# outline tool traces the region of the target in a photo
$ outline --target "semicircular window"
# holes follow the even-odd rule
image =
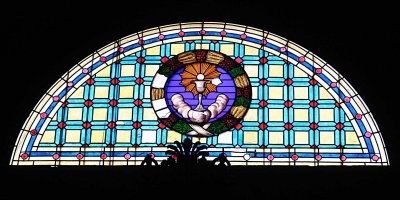
[[[286,39],[271,33],[251,27],[225,23],[201,22],[195,23],[182,23],[158,27],[133,34],[112,43],[98,50],[74,66],[51,87],[34,108],[19,134],[10,163],[12,165],[141,165],[147,158],[158,164],[167,159],[176,159],[175,154],[168,156],[168,145],[189,142],[206,144],[207,160],[214,160],[222,155],[233,165],[388,165],[389,161],[381,133],[372,115],[362,99],[346,80],[332,67],[313,53]]]

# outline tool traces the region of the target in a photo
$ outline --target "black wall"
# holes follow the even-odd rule
[[[385,195],[396,192],[391,188],[398,183],[394,178],[399,166],[399,140],[397,128],[398,112],[397,84],[399,80],[397,72],[399,67],[399,22],[395,20],[396,12],[393,5],[382,5],[364,4],[360,6],[351,6],[340,3],[321,5],[287,4],[251,3],[249,1],[218,3],[199,1],[194,3],[180,2],[150,3],[126,5],[116,1],[103,3],[97,2],[92,8],[78,4],[64,3],[57,5],[39,4],[35,2],[28,5],[22,3],[4,7],[1,16],[2,48],[1,70],[2,79],[2,130],[0,135],[2,167],[0,180],[7,185],[0,191],[0,197],[32,196],[45,196],[52,199],[67,196],[80,198],[84,196],[93,195],[101,197],[112,196],[129,196],[132,200],[137,193],[151,196],[180,197],[184,194],[214,198],[210,191],[219,191],[219,196],[226,195],[239,199],[253,199],[260,195],[270,199],[274,196],[280,196],[284,198],[332,198],[365,197]],[[295,42],[315,53],[334,67],[347,79],[363,98],[373,114],[381,130],[388,150],[391,167],[321,167],[317,168],[301,167],[236,167],[228,170],[210,169],[145,169],[129,167],[12,167],[8,164],[17,135],[27,117],[37,102],[53,83],[72,66],[96,50],[113,41],[130,34],[152,27],[174,23],[192,21],[217,21],[234,23],[251,26],[272,32]],[[10,192],[12,188],[17,189],[17,194]]]

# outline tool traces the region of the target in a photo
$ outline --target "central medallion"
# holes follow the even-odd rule
[[[180,133],[188,135],[207,136],[215,135],[231,129],[241,121],[250,106],[251,94],[250,82],[247,75],[241,66],[231,58],[218,52],[203,50],[195,50],[182,53],[166,61],[159,69],[153,80],[151,94],[152,104],[158,118],[164,125]]]
[[[231,106],[235,98],[235,87],[234,82],[230,75],[223,69],[213,64],[201,62],[197,62],[195,63],[186,65],[180,69],[167,81],[166,88],[166,93],[167,105],[169,105],[177,115],[185,119],[189,122],[196,123],[205,123],[215,121],[225,113]]]

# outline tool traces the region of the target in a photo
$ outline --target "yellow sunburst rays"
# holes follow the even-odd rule
[[[206,84],[205,90],[200,94],[206,96],[211,92],[216,92],[216,87],[217,86],[212,83],[211,84],[212,79],[218,78],[219,77],[221,73],[216,70],[216,65],[211,64],[207,63],[194,63],[186,66],[184,71],[180,74],[182,78],[181,84],[185,87],[185,91],[192,92],[194,96],[195,96],[200,93],[196,90],[196,84],[193,82],[200,79],[210,81]]]

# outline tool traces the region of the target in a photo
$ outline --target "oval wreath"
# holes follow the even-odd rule
[[[205,136],[213,136],[232,129],[243,119],[249,108],[251,100],[251,86],[248,76],[241,65],[228,56],[218,52],[207,50],[195,50],[191,51],[187,51],[177,55],[163,62],[154,77],[151,88],[151,100],[153,108],[158,118],[165,126],[182,134],[188,135]],[[194,63],[206,63],[218,66],[226,71],[230,76],[233,79],[236,91],[234,101],[228,112],[227,112],[216,120],[208,123],[190,123],[170,110],[166,103],[165,86],[169,79],[181,68]]]

